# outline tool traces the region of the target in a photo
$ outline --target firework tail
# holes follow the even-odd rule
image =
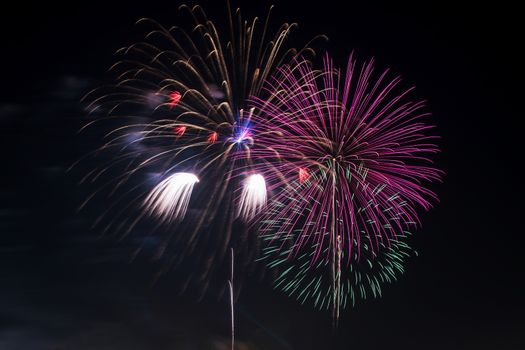
[[[332,267],[332,289],[333,297],[332,316],[334,329],[338,325],[340,306],[340,294],[341,260],[341,251],[340,236],[337,231],[336,226],[336,184],[337,178],[335,169],[332,172],[332,189],[331,193],[332,197],[331,199],[332,203],[331,218],[331,231],[330,233],[333,244],[332,245],[331,263]],[[333,159],[333,167],[336,164],[335,159]]]
[[[230,248],[231,255],[230,278],[229,282],[230,302],[231,324],[231,350],[234,350],[235,346],[235,329],[234,308],[234,291],[233,287],[234,277],[234,249]]]

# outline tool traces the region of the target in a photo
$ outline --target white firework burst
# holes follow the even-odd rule
[[[239,207],[238,216],[247,221],[251,220],[265,207],[267,198],[267,193],[265,180],[263,176],[259,174],[254,174],[247,177],[244,184],[238,207]]]
[[[189,203],[194,184],[200,181],[195,174],[180,172],[172,175],[167,178],[154,187],[145,199],[143,204],[147,213],[158,217],[165,221],[182,220],[186,213]]]

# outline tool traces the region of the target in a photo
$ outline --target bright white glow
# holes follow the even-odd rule
[[[237,143],[241,143],[246,140],[249,136],[250,135],[250,131],[248,128],[244,128],[238,135],[236,139],[234,139],[234,142]],[[263,180],[264,182],[264,179]]]
[[[194,174],[180,172],[182,173],[176,173],[167,178],[154,187],[152,191],[148,195],[144,201],[144,205],[148,214],[160,217],[163,220],[171,221],[178,219],[183,219],[186,213],[194,184],[200,181]]]
[[[267,194],[265,180],[263,176],[259,174],[250,175],[245,181],[244,185],[239,203],[239,211],[238,216],[247,221],[253,219],[265,206],[267,198]]]

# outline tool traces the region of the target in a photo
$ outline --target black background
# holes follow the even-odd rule
[[[442,140],[438,164],[447,174],[443,184],[434,186],[442,201],[435,209],[423,216],[424,225],[413,242],[420,256],[409,261],[406,274],[395,284],[385,288],[383,299],[360,302],[356,308],[344,312],[339,329],[333,331],[329,315],[298,304],[254,279],[245,286],[237,306],[237,332],[240,349],[525,349],[523,267],[522,190],[518,168],[523,160],[521,116],[522,58],[518,53],[523,44],[518,7],[501,1],[488,5],[477,2],[458,4],[452,1],[401,3],[315,1],[275,1],[274,22],[297,21],[300,25],[297,38],[305,40],[321,32],[331,39],[325,46],[341,65],[353,49],[361,60],[374,56],[379,67],[389,67],[417,86],[418,95],[427,99]],[[220,349],[228,346],[229,318],[227,301],[209,298],[198,304],[186,297],[179,297],[169,276],[152,286],[151,279],[158,267],[144,258],[128,263],[132,242],[100,238],[90,227],[91,215],[75,211],[87,189],[77,186],[79,175],[64,170],[93,146],[87,140],[76,135],[84,116],[78,99],[86,92],[113,77],[105,70],[113,63],[115,49],[139,39],[143,33],[133,25],[139,17],[151,17],[168,26],[173,24],[179,2],[90,2],[34,5],[22,1],[2,10],[0,56],[0,349]],[[264,14],[270,1],[239,3],[247,17]],[[223,0],[202,3],[210,17],[221,20],[226,12]]]

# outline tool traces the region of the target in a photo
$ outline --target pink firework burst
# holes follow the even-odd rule
[[[359,65],[350,55],[346,73],[334,68],[331,58],[326,55],[323,69],[316,72],[306,60],[284,67],[267,82],[266,89],[272,96],[267,99],[254,99],[254,144],[252,156],[263,161],[256,165],[267,180],[273,192],[261,230],[277,239],[291,241],[290,258],[297,257],[307,247],[312,248],[311,259],[313,265],[321,259],[332,267],[334,317],[338,317],[341,267],[364,255],[372,258],[389,244],[390,240],[419,224],[417,208],[429,209],[437,197],[426,185],[441,178],[441,172],[432,165],[431,156],[439,150],[434,142],[436,137],[427,133],[433,127],[425,122],[424,101],[412,101],[407,97],[413,88],[400,89],[400,77],[388,78],[388,71],[374,75],[374,60]]]

